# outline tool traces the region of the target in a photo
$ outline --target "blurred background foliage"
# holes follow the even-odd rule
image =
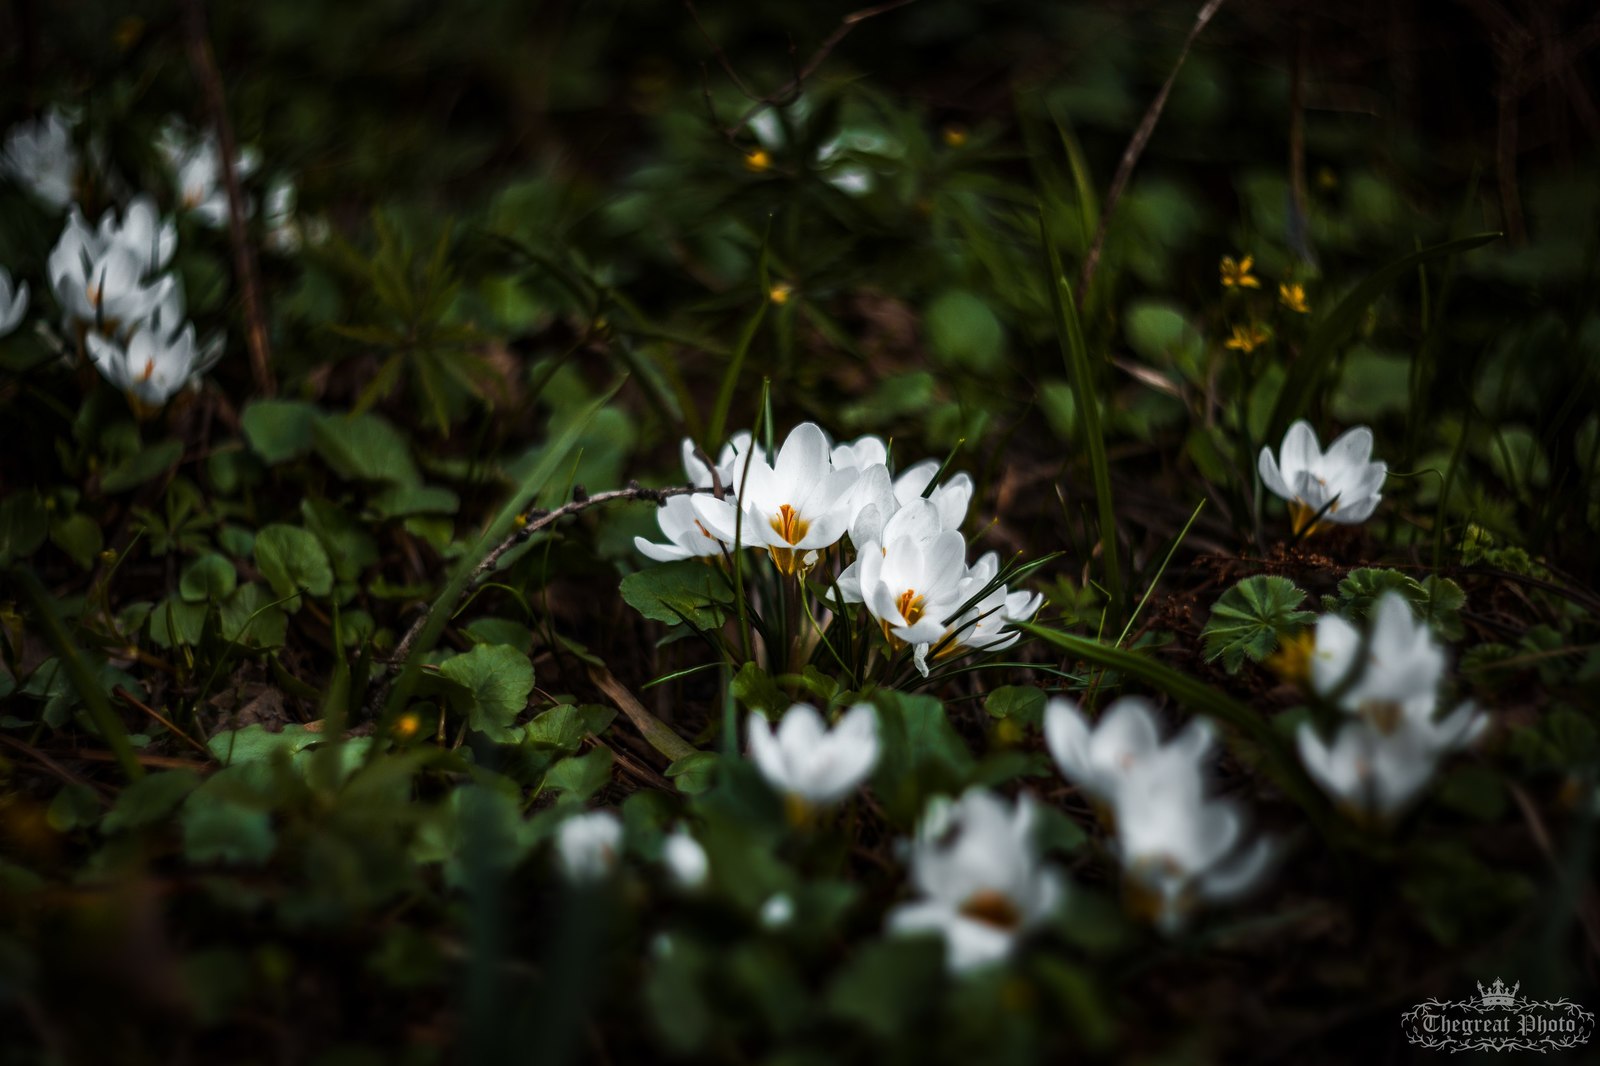
[[[1093,280],[1078,286],[1113,175],[1200,6],[1174,0],[920,0],[850,23],[851,4],[573,2],[210,4],[208,26],[237,140],[261,151],[252,197],[281,177],[297,188],[298,247],[260,250],[277,398],[255,395],[227,233],[183,224],[178,262],[192,313],[232,339],[204,390],[150,420],[31,332],[0,339],[0,552],[6,673],[0,675],[0,980],[9,1033],[0,1061],[144,1062],[761,1061],[1347,1060],[1418,998],[1453,995],[1501,965],[1544,994],[1594,995],[1593,850],[1600,477],[1596,20],[1585,2],[1232,0],[1198,38],[1111,220]],[[1317,852],[1257,906],[1169,945],[1124,919],[1096,860],[1092,815],[1044,772],[1035,699],[992,684],[1128,684],[1035,647],[1027,670],[954,680],[933,695],[882,694],[885,717],[930,723],[873,783],[884,808],[815,840],[793,834],[749,767],[713,756],[726,701],[769,707],[778,682],[757,673],[677,675],[705,659],[686,631],[636,618],[614,592],[655,523],[648,506],[597,511],[518,547],[449,628],[411,705],[381,717],[365,701],[401,635],[519,484],[548,508],[586,490],[677,482],[681,436],[706,444],[756,420],[765,381],[778,428],[814,418],[840,437],[878,432],[910,456],[950,454],[979,481],[973,537],[1004,555],[1066,553],[1035,577],[1053,624],[1129,640],[1295,726],[1294,696],[1256,664],[1279,637],[1270,624],[1205,659],[1199,627],[1236,578],[1271,571],[1342,607],[1362,607],[1385,582],[1449,604],[1466,688],[1502,712],[1498,756],[1453,770],[1413,836]],[[86,216],[168,183],[152,144],[169,117],[207,123],[179,5],[12,2],[0,9],[0,126],[67,107],[99,176],[80,191]],[[1011,968],[954,983],[927,942],[879,939],[881,909],[900,889],[892,845],[931,794],[1022,781],[1052,797],[1048,845],[1082,883],[1046,944]],[[1281,515],[1255,498],[1254,452],[1281,433],[1285,381],[1306,385],[1303,413],[1324,429],[1370,423],[1393,473],[1379,518],[1327,546],[1283,542]],[[621,805],[631,861],[650,869],[674,818],[695,818],[718,877],[714,895],[686,899],[632,873],[596,889],[564,887],[541,857],[556,821],[589,800]],[[1163,580],[1142,616],[1107,599],[1083,404],[1096,404],[1111,462],[1122,582],[1137,594]],[[60,222],[10,182],[0,187],[0,259],[16,277],[40,277]],[[669,762],[613,721],[595,672],[614,674],[703,752]],[[1078,291],[1095,388],[1081,391],[1062,364],[1040,225]],[[1490,231],[1498,241],[1402,268],[1340,321],[1333,309],[1364,280],[1419,249]],[[148,774],[126,787],[111,771],[119,720]],[[1259,290],[1218,284],[1221,257],[1252,257]],[[781,678],[785,697],[832,699],[837,678]],[[1325,364],[1307,365],[1319,331],[1340,335]],[[776,895],[793,901],[787,922],[762,918]]]

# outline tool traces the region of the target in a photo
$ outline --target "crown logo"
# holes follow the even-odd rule
[[[1497,977],[1489,988],[1485,988],[1481,982],[1477,983],[1481,1004],[1485,1007],[1496,1007],[1511,1008],[1515,1006],[1517,993],[1520,988],[1520,981],[1509,989],[1504,986],[1503,981]]]

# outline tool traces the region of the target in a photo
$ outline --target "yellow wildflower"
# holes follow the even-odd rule
[[[784,282],[779,282],[771,287],[768,294],[769,298],[773,304],[781,306],[787,303],[793,291],[792,286]]]
[[[946,146],[953,148],[960,148],[967,143],[969,134],[963,126],[951,124],[945,126],[942,131],[942,138]]]
[[[1298,283],[1281,283],[1278,289],[1280,303],[1290,311],[1301,314],[1308,314],[1310,309],[1306,301],[1304,286]]]
[[[1312,657],[1315,651],[1315,630],[1308,629],[1283,639],[1279,649],[1266,659],[1265,665],[1285,682],[1303,686],[1309,683]]]
[[[1220,267],[1221,283],[1224,288],[1260,288],[1260,281],[1252,275],[1253,256],[1247,255],[1236,261],[1230,256],[1224,256],[1221,260]]]
[[[744,164],[750,171],[758,173],[766,171],[771,165],[771,157],[765,150],[757,148],[744,155]]]
[[[1232,329],[1232,334],[1224,343],[1225,348],[1247,354],[1251,353],[1258,347],[1270,340],[1270,333],[1257,323],[1246,326],[1235,325]]]

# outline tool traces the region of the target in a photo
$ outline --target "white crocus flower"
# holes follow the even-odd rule
[[[865,472],[869,467],[885,466],[888,458],[887,444],[879,437],[872,435],[865,435],[854,441],[836,445],[832,449],[830,457],[833,469],[855,469]]]
[[[1488,727],[1488,719],[1468,700],[1440,719],[1437,715],[1439,690],[1445,674],[1445,653],[1425,624],[1417,620],[1403,595],[1388,591],[1375,604],[1370,634],[1365,638],[1349,623],[1331,614],[1318,619],[1311,665],[1311,688],[1355,717],[1341,726],[1330,742],[1323,740],[1311,723],[1303,723],[1298,734],[1299,752],[1308,772],[1336,801],[1359,817],[1376,821],[1398,815],[1431,780],[1442,758],[1475,742]]]
[[[1166,744],[1162,743],[1152,703],[1140,696],[1126,696],[1110,704],[1092,728],[1075,702],[1065,698],[1053,698],[1045,705],[1044,730],[1048,748],[1062,774],[1095,802],[1108,805],[1114,802],[1123,782],[1153,760],[1168,758],[1198,768],[1213,746],[1216,732],[1205,719],[1195,719]]]
[[[789,801],[791,815],[801,820],[811,809],[836,804],[854,791],[876,767],[880,752],[877,715],[871,704],[856,704],[829,731],[820,713],[810,705],[796,703],[788,709],[775,732],[763,716],[752,713],[748,719],[749,754],[768,783]]]
[[[1388,473],[1385,462],[1371,460],[1373,434],[1367,426],[1353,427],[1335,440],[1324,454],[1310,423],[1299,419],[1287,430],[1276,460],[1268,447],[1261,450],[1257,467],[1263,483],[1273,493],[1288,502],[1293,532],[1314,532],[1324,523],[1358,524],[1371,516],[1381,498],[1381,489]]]
[[[203,347],[196,344],[194,326],[190,324],[167,334],[151,326],[137,330],[126,343],[108,339],[95,331],[85,334],[89,358],[108,381],[148,408],[160,407],[182,388],[197,383],[199,377],[217,361],[222,351],[222,338],[217,337]]]
[[[562,822],[558,830],[556,844],[558,860],[564,872],[572,881],[582,883],[599,881],[606,877],[616,866],[623,831],[621,821],[610,810],[593,810],[574,815]]]
[[[766,547],[779,571],[791,575],[811,568],[818,552],[831,546],[841,538],[850,519],[851,491],[861,473],[855,469],[832,470],[829,443],[821,429],[813,423],[803,423],[792,431],[770,464],[763,455],[752,454],[748,463],[736,463],[738,505],[703,494],[691,497],[697,516],[713,534],[727,543],[750,547]]]
[[[1431,713],[1446,668],[1445,653],[1425,623],[1416,620],[1412,608],[1403,596],[1390,590],[1379,597],[1373,608],[1370,636],[1365,638],[1351,623],[1330,613],[1318,619],[1311,661],[1311,686],[1321,697],[1336,698],[1343,709],[1353,713],[1391,714],[1390,708],[1410,715]]]
[[[634,541],[636,549],[652,561],[665,562],[691,558],[720,556],[732,543],[716,536],[697,515],[692,499],[688,495],[667,498],[658,510],[658,524],[669,542],[665,544],[656,544],[636,535]],[[750,433],[738,433],[723,449],[716,463],[716,478],[698,456],[693,441],[685,438],[681,446],[683,464],[690,481],[696,488],[709,489],[720,483],[726,494],[734,491],[745,461],[751,454],[760,455],[760,450],[752,446]]]
[[[4,267],[0,267],[0,337],[7,335],[18,326],[27,310],[29,302],[29,287],[25,281],[18,283],[13,289],[13,281],[8,271]]]
[[[913,465],[896,477],[891,477],[885,465],[866,465],[856,491],[854,513],[848,530],[851,542],[858,550],[869,541],[887,542],[882,530],[900,509],[922,498],[941,465],[936,461],[926,460]],[[972,479],[966,473],[959,473],[928,492],[926,498],[935,508],[941,529],[958,530],[964,522],[974,489]]]
[[[1237,807],[1228,801],[1204,797],[1204,775],[1196,762],[1179,751],[1169,751],[1138,761],[1136,769],[1119,779],[1112,805],[1127,897],[1135,913],[1153,918],[1164,931],[1173,932],[1201,901],[1225,901],[1246,893],[1262,877],[1273,850],[1265,839],[1242,847],[1243,819]]]
[[[128,329],[145,318],[170,295],[177,282],[170,276],[151,278],[171,257],[176,235],[169,224],[160,226],[149,200],[135,200],[119,222],[111,211],[102,217],[98,232],[88,227],[75,205],[46,265],[53,294],[69,319],[96,328]]]
[[[673,881],[681,888],[692,891],[703,886],[707,879],[709,868],[709,859],[702,845],[684,828],[680,826],[664,838],[662,859]]]
[[[51,110],[37,120],[16,125],[8,133],[0,153],[0,171],[31,191],[35,196],[58,210],[66,207],[74,200],[79,161],[67,121],[59,111]]]
[[[919,500],[901,510],[884,526],[884,546],[869,541],[861,548],[855,571],[861,600],[892,643],[916,645],[938,640],[944,632],[946,620],[961,604],[958,593],[965,572],[965,541],[958,531],[941,529],[936,508],[929,501]]]
[[[935,803],[923,820],[911,849],[911,879],[919,898],[896,906],[887,917],[890,930],[896,933],[937,932],[945,941],[948,968],[959,973],[1004,960],[1025,933],[1048,920],[1065,895],[1061,874],[1041,861],[1035,838],[1036,809],[1032,797],[1024,794],[1013,807],[986,789],[973,788],[954,803]]]
[[[219,230],[228,223],[229,206],[219,142],[210,131],[192,139],[177,122],[172,122],[162,132],[156,146],[175,176],[181,210],[194,214],[203,225]],[[252,148],[243,148],[237,154],[234,171],[241,180],[251,175],[259,165],[259,155]]]
[[[969,607],[949,622],[938,639],[917,646],[913,659],[924,678],[929,674],[928,661],[930,657],[936,661],[971,652],[993,652],[1009,647],[1020,639],[1021,633],[1010,627],[1012,623],[1030,620],[1044,603],[1042,594],[1008,590],[1006,585],[996,582],[999,566],[997,554],[990,552],[981,557],[965,574],[951,599],[957,608],[978,597]]]

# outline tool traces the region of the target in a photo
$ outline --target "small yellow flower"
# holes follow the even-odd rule
[[[773,304],[781,306],[787,303],[793,292],[792,286],[784,282],[779,282],[771,287],[768,294],[769,298]]]
[[[969,136],[968,131],[961,125],[951,124],[944,127],[942,131],[942,138],[945,145],[951,148],[961,148],[967,143]]]
[[[1287,683],[1303,686],[1309,683],[1312,657],[1315,651],[1315,630],[1307,629],[1284,639],[1280,647],[1265,660],[1265,665]]]
[[[756,173],[760,173],[769,169],[771,165],[771,157],[765,150],[757,148],[747,153],[744,157],[744,163],[747,169]]]
[[[524,514],[517,514],[513,520],[516,527],[520,529],[525,528],[528,524],[528,517]]]
[[[1298,283],[1281,283],[1278,289],[1280,303],[1290,311],[1301,314],[1308,314],[1310,309],[1306,301],[1304,286]]]
[[[1260,281],[1252,275],[1253,256],[1247,255],[1236,261],[1230,256],[1224,256],[1221,260],[1220,267],[1221,283],[1224,288],[1260,288]]]
[[[397,719],[393,728],[395,735],[400,739],[409,739],[417,735],[421,728],[421,720],[419,715],[414,712],[408,712]]]
[[[1253,352],[1256,348],[1270,340],[1270,333],[1257,323],[1246,326],[1235,325],[1232,329],[1232,334],[1224,343],[1225,348],[1247,354]]]

